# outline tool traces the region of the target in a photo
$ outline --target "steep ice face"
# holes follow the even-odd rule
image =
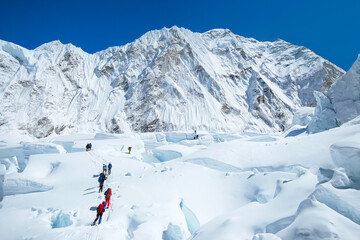
[[[31,51],[3,41],[0,42],[0,96],[3,103],[0,107],[0,130],[16,129],[39,138],[55,133],[100,131],[117,133],[135,131],[143,132],[200,129],[218,131],[250,131],[269,132],[278,131],[290,124],[294,111],[303,106],[313,106],[315,102],[313,91],[325,92],[337,78],[343,74],[342,70],[303,47],[296,46],[281,40],[273,42],[262,42],[238,36],[225,29],[216,29],[200,34],[181,28],[173,27],[149,32],[133,42],[121,47],[112,47],[94,54],[88,54],[70,44],[65,45],[57,41],[47,43]]]
[[[317,93],[317,106],[315,110],[315,116],[313,120],[309,125],[309,132],[317,132],[336,127],[357,117],[360,113],[360,55],[348,72],[336,81],[325,94]]]

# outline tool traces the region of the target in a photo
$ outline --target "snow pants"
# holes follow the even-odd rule
[[[99,192],[102,192],[103,188],[103,183],[100,183],[99,188]]]
[[[99,219],[99,224],[101,224],[102,216],[103,213],[97,213],[97,216],[95,220],[94,221],[94,225],[95,225],[97,220]]]
[[[105,197],[106,202],[105,205],[107,207],[109,207],[110,199],[110,197]]]

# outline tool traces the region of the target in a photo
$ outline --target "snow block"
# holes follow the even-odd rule
[[[195,214],[181,201],[180,203],[180,207],[185,217],[189,232],[192,234],[200,227],[200,223]]]
[[[320,183],[328,182],[329,181],[333,178],[334,174],[334,170],[330,169],[319,168],[317,175],[318,181]]]
[[[167,229],[163,231],[162,238],[162,240],[180,240],[185,239],[185,238],[180,227],[171,223],[169,223]]]
[[[356,143],[350,142],[344,142],[342,143],[334,144],[330,146],[330,151],[333,162],[339,167],[344,168],[344,169],[346,173],[351,179],[360,180],[360,145]]]
[[[61,209],[60,211],[55,211],[51,218],[51,224],[52,228],[64,228],[69,226],[73,224],[72,220],[71,219],[71,214],[63,213]]]
[[[6,158],[9,159],[11,163],[13,163],[18,170],[20,172],[24,171],[28,164],[30,156],[33,155],[40,154],[44,154],[61,153],[57,145],[53,144],[32,143],[24,142],[20,142],[22,143],[15,145],[17,146],[1,148],[0,155],[1,160]]]
[[[4,196],[6,196],[18,194],[23,194],[37,192],[42,192],[51,190],[53,187],[42,184],[31,180],[25,179],[11,179],[5,178],[4,185]]]
[[[330,182],[333,187],[340,189],[344,189],[349,188],[352,186],[352,182],[351,181],[346,174],[344,169],[341,168],[341,169],[334,171],[334,174]]]
[[[312,195],[313,196],[320,202],[324,204],[330,208],[358,224],[360,224],[360,209],[357,208],[354,204],[343,199],[334,192],[336,191],[331,191],[331,189],[325,186],[321,185],[319,185],[316,189]],[[351,190],[354,191],[356,190]]]
[[[309,126],[308,130],[313,133],[318,132],[339,126],[355,118],[360,115],[360,54],[355,62],[347,73],[338,79],[334,83],[325,94],[318,92],[314,92],[317,104],[315,111],[315,116]]]
[[[178,158],[182,157],[182,154],[180,152],[168,150],[160,150],[154,149],[153,151],[154,157],[156,157],[160,162],[164,162],[172,160]]]
[[[321,132],[321,131],[330,129],[338,126],[337,122],[336,121],[336,115],[335,111],[332,107],[330,99],[327,96],[320,92],[314,91],[314,95],[317,103],[314,116],[311,122],[309,123],[308,128],[308,132],[313,133]]]
[[[322,239],[332,240],[339,239],[354,239],[351,236],[358,234],[360,229],[359,225],[353,222],[329,208],[325,205],[311,198],[305,200],[299,205],[294,222],[288,227],[275,234],[284,240],[307,239],[319,240]]]

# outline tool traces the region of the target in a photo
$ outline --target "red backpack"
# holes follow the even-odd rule
[[[104,204],[101,203],[98,207],[97,210],[98,213],[103,213],[104,208]]]
[[[108,198],[112,195],[112,191],[110,187],[109,189],[107,189],[104,195]]]

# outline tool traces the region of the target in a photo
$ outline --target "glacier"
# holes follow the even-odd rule
[[[129,134],[77,134],[54,136],[39,140],[33,139],[33,144],[27,143],[27,151],[30,156],[23,171],[16,171],[17,163],[14,159],[0,161],[0,224],[3,239],[109,239],[138,240],[142,239],[177,240],[211,240],[234,239],[255,240],[356,239],[360,232],[360,206],[359,201],[360,177],[358,168],[360,147],[359,143],[360,127],[359,123],[344,125],[325,132],[287,137],[286,133],[264,134],[240,134],[197,132],[199,139],[191,139],[193,132],[165,132]],[[103,165],[111,162],[113,166],[112,173],[105,182],[105,189],[112,188],[113,195],[100,225],[90,226],[96,215],[95,209],[104,200],[104,194],[98,192],[98,177]],[[15,153],[7,150],[14,147],[9,143],[3,141],[1,152],[11,155]],[[85,145],[92,141],[92,151],[85,151]],[[127,150],[127,146],[132,146],[131,155]],[[41,153],[38,148],[40,144],[44,146]],[[59,151],[53,151],[54,144]]]

